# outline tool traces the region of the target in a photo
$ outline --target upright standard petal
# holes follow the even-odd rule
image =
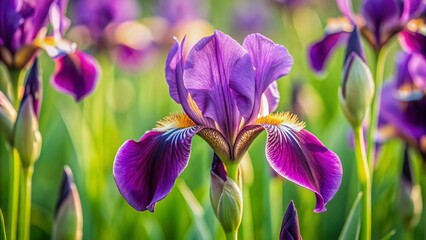
[[[12,42],[15,36],[15,32],[16,32],[22,19],[21,15],[17,11],[17,0],[0,0],[0,45],[6,45],[8,49],[12,48]]]
[[[293,59],[286,48],[284,46],[277,44],[260,34],[251,34],[244,39],[243,46],[251,56],[255,74],[255,90],[254,107],[251,116],[254,119],[258,116],[259,110],[262,95],[273,82],[289,73],[293,64]]]
[[[253,66],[249,55],[234,39],[217,30],[212,36],[204,38],[197,43],[191,50],[186,60],[183,78],[185,86],[205,117],[214,120],[227,138],[231,139],[235,136],[240,124],[242,117],[249,117],[253,108],[255,90]]]
[[[137,210],[141,211],[148,210],[153,212],[157,202],[166,197],[171,190],[177,178],[187,165],[190,154],[191,144],[192,137],[204,127],[197,126],[185,115],[176,115],[163,120],[156,129],[149,131],[138,141],[129,140],[120,147],[115,158],[113,169],[113,173],[118,189],[129,204]]]
[[[85,53],[80,51],[75,52],[55,60],[56,67],[54,75],[52,78],[52,83],[55,88],[59,91],[70,95],[74,97],[78,101],[79,101],[92,92],[93,92],[97,84],[99,76],[99,67],[97,61],[91,56]]]
[[[317,200],[315,212],[321,212],[326,210],[325,206],[333,197],[337,191],[341,183],[342,177],[342,167],[338,156],[327,148],[311,133],[303,129],[304,124],[300,123],[294,115],[287,113],[274,114],[258,119],[257,123],[265,129],[267,133],[266,156],[272,168],[282,176],[314,192]]]
[[[323,73],[326,63],[331,55],[338,46],[344,43],[346,43],[350,33],[343,31],[328,34],[321,40],[311,45],[308,50],[308,59],[310,64],[314,71],[318,73]]]
[[[302,240],[301,234],[300,233],[298,217],[297,210],[295,206],[293,201],[290,201],[290,202],[286,210],[282,223],[280,233],[280,240]]]
[[[354,24],[356,22],[355,19],[353,11],[352,2],[352,0],[337,0],[337,4],[340,11],[344,16]]]

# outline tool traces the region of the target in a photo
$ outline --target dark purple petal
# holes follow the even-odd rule
[[[426,36],[418,32],[413,32],[406,30],[405,30],[400,33],[399,38],[400,42],[402,46],[406,51],[413,52],[420,54],[426,59]]]
[[[116,183],[119,190],[128,203],[137,210],[141,211],[148,210],[153,212],[157,202],[166,197],[171,190],[177,178],[187,165],[190,154],[191,144],[192,137],[203,127],[197,126],[179,129],[172,129],[165,132],[152,130],[148,132],[138,141],[129,140],[122,145],[117,153],[114,163],[113,172]]]
[[[425,10],[426,4],[423,0],[404,0],[402,1],[403,5],[403,12],[401,17],[401,21],[405,22],[411,19],[416,18],[422,14]]]
[[[99,76],[99,67],[97,61],[91,56],[85,53],[80,51],[75,52],[55,60],[56,67],[54,75],[52,78],[52,83],[55,88],[59,91],[70,95],[74,97],[78,101],[79,101],[92,92],[93,92],[97,84]]]
[[[286,210],[282,223],[280,233],[280,240],[301,240],[302,238],[300,233],[298,217],[297,210],[292,200],[290,202]]]
[[[261,98],[262,95],[265,91],[273,82],[289,73],[293,64],[293,59],[286,48],[284,46],[276,44],[269,39],[259,34],[251,34],[244,39],[243,46],[251,56],[255,74],[255,100],[253,111],[251,117],[253,118],[257,117],[259,110]]]
[[[346,64],[351,54],[354,53],[358,55],[364,62],[366,61],[364,52],[362,46],[360,35],[358,28],[355,26],[352,32],[349,37],[347,46],[346,50],[344,63]]]
[[[0,0],[0,36],[1,42],[4,42],[0,45],[6,45],[10,50],[12,43],[12,41],[19,26],[19,24],[22,18],[18,11],[17,10],[17,1],[15,0]]]
[[[217,122],[219,128],[224,134],[226,138],[231,139],[235,136],[241,121],[241,117],[249,117],[252,112],[254,100],[255,88],[253,66],[249,55],[234,39],[217,30],[214,35],[202,39],[192,48],[187,58],[183,77],[185,86],[199,108],[205,118],[209,118]]]
[[[385,39],[382,39],[383,34],[386,34],[385,30],[386,31],[393,27],[401,25],[400,24],[401,9],[396,0],[365,0],[362,5],[361,10],[361,14],[365,17],[366,23],[372,31],[376,40],[376,43],[379,47]]]
[[[342,167],[338,156],[327,148],[311,133],[292,124],[283,123],[279,125],[266,124],[262,124],[268,135],[267,139],[266,152],[267,158],[272,168],[282,176],[291,181],[314,192],[317,200],[314,212],[322,212],[326,210],[325,206],[333,197],[339,188],[342,178]]]
[[[42,90],[41,83],[42,85],[41,77],[39,72],[39,68],[38,61],[36,58],[30,70],[26,79],[24,94],[21,102],[22,104],[27,97],[28,97],[32,98],[33,108],[35,115],[37,118],[39,117],[41,101],[42,97]]]
[[[321,40],[311,45],[308,50],[308,59],[310,64],[314,71],[318,73],[322,73],[324,71],[325,65],[327,61],[335,49],[340,45],[346,43],[349,36],[349,32],[344,32],[340,32],[332,33],[327,35]]]

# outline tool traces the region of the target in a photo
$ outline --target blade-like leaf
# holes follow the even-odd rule
[[[394,230],[396,229],[392,230],[381,238],[381,240],[387,240],[392,238],[390,237],[392,237],[396,234],[396,230]]]
[[[338,240],[354,239],[358,239],[359,234],[360,230],[360,200],[362,196],[362,192],[359,192],[354,202],[346,220]]]
[[[3,215],[1,208],[0,210],[0,240],[4,240],[8,239],[6,237],[5,227]]]

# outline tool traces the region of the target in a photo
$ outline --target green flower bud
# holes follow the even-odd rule
[[[72,172],[68,166],[64,166],[64,174],[55,213],[55,219],[53,233],[53,240],[78,240],[82,239],[82,212],[80,200],[78,192],[76,186],[74,182]]]
[[[346,117],[353,127],[360,127],[369,109],[374,93],[374,81],[370,69],[360,57],[356,53],[352,53],[349,58],[344,72],[344,76],[341,87],[339,89],[339,98],[341,107]]]
[[[211,174],[211,198],[212,206],[214,210],[216,216],[225,232],[226,233],[232,233],[237,231],[241,222],[242,218],[243,204],[243,198],[241,190],[237,183],[226,175],[223,164],[215,154],[215,157],[213,163]]]
[[[42,140],[41,135],[38,128],[38,121],[35,113],[33,107],[33,103],[32,98],[26,98],[21,105],[19,111],[17,119],[15,124],[14,131],[14,144],[20,156],[23,167],[27,168],[33,165],[39,156],[42,144]]]
[[[0,132],[4,135],[11,145],[12,145],[13,141],[13,129],[17,114],[16,111],[6,96],[0,91]]]

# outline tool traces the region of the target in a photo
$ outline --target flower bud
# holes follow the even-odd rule
[[[223,164],[219,158],[215,155],[214,157],[211,174],[211,198],[212,206],[216,216],[225,232],[226,233],[232,233],[237,231],[241,222],[242,218],[243,205],[242,198],[242,193],[239,187],[236,182],[226,176],[226,172]]]
[[[24,96],[23,96],[14,128],[14,145],[18,151],[24,168],[30,167],[38,159],[40,152],[42,143],[41,135],[38,128],[38,118],[40,106],[41,94],[40,84],[41,85],[37,61],[35,61],[26,80]]]
[[[302,238],[300,232],[298,218],[297,210],[292,200],[290,202],[286,210],[282,223],[280,233],[280,240],[292,239],[297,240],[301,240]]]
[[[422,198],[421,189],[419,184],[413,182],[412,173],[408,156],[408,151],[406,151],[404,159],[403,168],[403,172],[400,184],[398,200],[399,205],[400,209],[401,219],[403,223],[408,229],[412,229],[418,224],[422,214]]]
[[[55,219],[53,233],[53,239],[70,240],[77,240],[82,239],[82,212],[80,200],[78,192],[76,186],[74,182],[72,172],[68,166],[64,166],[64,174],[55,213]]]
[[[17,113],[16,112],[12,105],[6,96],[0,91],[0,131],[6,138],[11,145],[12,145],[13,141],[13,127],[15,123]]]
[[[341,107],[346,117],[353,127],[357,127],[361,125],[371,104],[374,92],[374,83],[372,75],[369,68],[357,54],[353,53],[352,52],[345,67],[344,75],[341,87],[339,89],[339,98]]]

